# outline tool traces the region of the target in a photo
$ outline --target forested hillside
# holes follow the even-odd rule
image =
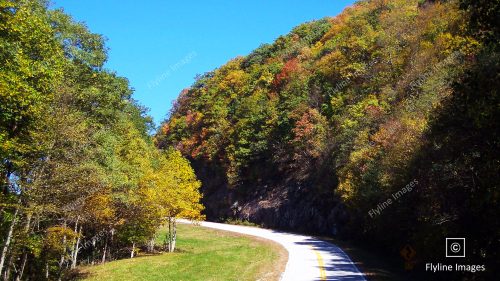
[[[92,33],[82,24],[75,22],[62,11],[48,10],[46,1],[30,0],[0,1],[0,271],[2,280],[66,280],[70,271],[78,265],[100,263],[124,257],[132,257],[140,250],[153,250],[158,228],[168,222],[171,230],[166,240],[166,251],[172,251],[175,245],[175,216],[199,218],[201,209],[199,189],[200,185],[188,161],[173,149],[157,150],[150,135],[152,124],[144,109],[131,98],[132,92],[127,80],[103,68],[107,55],[103,37]]]
[[[269,226],[355,238],[398,256],[401,249],[408,244],[417,251],[416,263],[444,258],[444,237],[467,237],[468,262],[487,261],[487,268],[498,268],[500,242],[499,207],[499,92],[500,86],[499,27],[500,1],[438,1],[374,0],[359,2],[336,17],[303,24],[270,44],[264,44],[247,56],[235,58],[214,71],[199,76],[193,85],[181,92],[169,116],[157,133],[156,142],[159,147],[174,146],[192,161],[196,173],[202,182],[207,216],[215,220],[236,217]]]

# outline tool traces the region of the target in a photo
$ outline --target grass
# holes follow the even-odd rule
[[[197,280],[210,281],[232,281],[279,280],[279,275],[284,269],[288,255],[285,249],[275,243],[260,239],[191,225],[179,224],[178,231],[177,252],[152,256],[140,256],[136,258],[110,262],[103,265],[82,268],[82,273],[88,276],[83,280],[92,281],[101,280],[112,281],[133,280],[150,281],[193,281]]]
[[[230,218],[226,220],[225,219],[225,223],[233,225],[251,226],[254,227],[260,227],[260,225],[253,223],[247,220],[238,219],[234,219]]]

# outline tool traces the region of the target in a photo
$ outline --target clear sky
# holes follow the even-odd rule
[[[202,1],[142,0],[53,0],[53,8],[62,8],[79,22],[85,22],[92,32],[102,34],[106,37],[109,49],[109,59],[106,67],[129,79],[131,86],[135,89],[134,98],[150,109],[150,113],[157,125],[164,119],[171,107],[172,102],[183,88],[189,87],[194,81],[195,76],[219,67],[230,59],[240,55],[246,55],[263,43],[271,43],[279,36],[287,33],[294,27],[302,23],[327,16],[335,16],[347,6],[353,4],[355,0],[255,0],[208,0]]]

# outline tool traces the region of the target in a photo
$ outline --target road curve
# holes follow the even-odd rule
[[[249,235],[271,240],[280,244],[288,251],[289,255],[285,271],[281,274],[281,281],[324,281],[328,280],[349,281],[366,281],[364,276],[353,263],[346,253],[341,250],[338,246],[311,236],[301,235],[253,227],[241,226],[208,222],[200,222],[201,226],[216,229]],[[178,220],[182,223],[190,223],[186,220]]]

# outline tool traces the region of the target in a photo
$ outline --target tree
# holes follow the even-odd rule
[[[169,149],[156,155],[156,162],[153,168],[153,172],[145,177],[142,182],[143,194],[147,201],[149,206],[155,206],[156,210],[167,223],[168,229],[166,240],[167,250],[172,253],[175,249],[175,245],[177,236],[176,231],[176,218],[185,218],[195,220],[203,219],[201,212],[204,207],[200,204],[201,194],[199,193],[200,183],[197,179],[188,161],[181,156],[180,152],[172,149]]]
[[[131,98],[132,91],[126,79],[102,68],[107,56],[103,37],[90,32],[85,25],[75,22],[62,11],[49,10],[44,0],[11,1],[0,2],[0,61],[2,65],[0,72],[0,183],[2,190],[0,197],[0,272],[5,280],[58,279],[66,278],[66,274],[85,260],[92,264],[118,258],[124,249],[131,249],[132,256],[155,237],[160,226],[167,221],[166,216],[198,217],[201,211],[199,185],[186,160],[164,155],[155,146],[149,133],[152,127],[151,118],[146,115],[146,109]],[[165,179],[164,185],[159,181],[149,184],[149,179]],[[165,195],[172,199],[170,203],[163,202]]]

